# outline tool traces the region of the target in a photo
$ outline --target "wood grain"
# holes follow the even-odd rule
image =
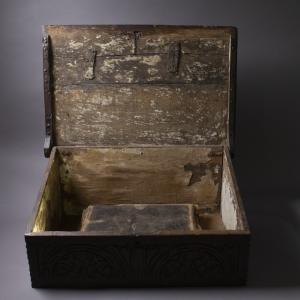
[[[201,231],[206,234],[186,235],[130,236],[100,236],[96,234],[76,232],[72,235],[64,235],[58,236],[54,234],[44,235],[31,234],[26,236],[26,243],[30,266],[31,279],[33,287],[67,287],[72,288],[119,287],[196,286],[225,286],[242,285],[246,283],[249,246],[249,234],[245,232],[221,232],[217,234]]]
[[[158,235],[163,232],[177,231],[188,232],[192,231],[196,228],[200,229],[200,225],[196,223],[194,207],[190,204],[121,204],[117,205],[102,205],[88,206],[82,214],[81,231],[92,232],[90,231],[98,232],[99,235]]]
[[[51,40],[53,84],[54,88],[54,132],[56,145],[91,145],[95,146],[112,145],[155,145],[159,144],[216,145],[229,144],[229,104],[232,92],[232,67],[231,63],[232,41],[235,32],[233,28],[220,27],[174,26],[47,26],[46,31]],[[108,103],[112,98],[113,104]]]
[[[232,27],[213,27],[189,26],[131,26],[122,25],[120,26],[87,26],[82,25],[78,26],[51,25],[46,27],[46,31],[50,35],[53,42],[54,54],[55,52],[71,53],[77,50],[84,49],[94,48],[99,55],[120,55],[148,53],[167,53],[170,42],[179,41],[182,43],[182,52],[187,53],[195,52],[199,49],[204,49],[210,51],[214,51],[219,54],[222,54],[228,50],[228,42],[234,30]]]
[[[132,55],[122,56],[96,56],[94,71],[95,75],[92,81],[85,76],[90,67],[89,57],[91,52],[84,52],[77,55],[73,54],[69,56],[56,56],[54,60],[53,71],[56,87],[68,85],[90,83],[130,83],[139,84],[148,83],[158,84],[171,83],[188,83],[211,84],[226,84],[228,80],[228,57],[209,55],[207,53],[198,51],[198,54],[181,54],[178,71],[172,73],[168,67],[169,61],[169,54],[163,54]]]
[[[60,224],[63,212],[63,205],[61,192],[60,185],[60,181],[59,160],[57,156],[57,153],[53,151],[53,153],[49,163],[48,168],[45,179],[38,197],[38,203],[34,212],[35,214],[30,230],[33,232],[39,232],[55,230],[59,229]]]
[[[216,149],[196,147],[168,147],[126,148],[95,148],[63,147],[59,149],[62,162],[61,171],[62,185],[65,211],[69,214],[81,214],[82,210],[89,205],[104,204],[189,203],[197,204],[201,207],[215,211],[219,205],[222,161],[222,149]]]
[[[223,170],[222,179],[221,196],[221,200],[220,211],[224,225],[227,230],[249,230],[246,217],[245,212],[239,191],[233,167],[229,153],[227,149],[225,149],[223,157]]]
[[[88,146],[107,145],[161,145],[165,144],[192,145],[207,145],[220,144],[227,138],[227,90],[214,86],[208,87],[204,90],[197,85],[128,85],[124,86],[106,85],[96,86],[92,85],[84,87],[73,86],[66,89],[55,91],[56,137],[57,145],[84,145]]]

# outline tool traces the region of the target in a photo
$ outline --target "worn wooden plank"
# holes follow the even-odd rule
[[[55,96],[55,131],[56,145],[90,145],[173,144],[229,144],[229,130],[232,131],[232,119],[229,115],[229,109],[232,114],[234,84],[233,83],[231,52],[235,49],[235,29],[228,27],[169,26],[92,26],[46,26],[46,32],[51,38],[53,57],[52,61]],[[117,99],[121,99],[123,93],[123,105],[109,105],[103,108],[101,97]],[[166,89],[158,85],[164,84],[170,86],[177,84],[185,84],[189,87],[177,86],[172,95],[167,97],[162,91]],[[142,85],[138,88],[128,87],[128,91],[117,84],[128,85]],[[156,114],[150,106],[149,111],[145,110],[151,101],[154,102]],[[73,92],[73,85],[77,85],[80,92]],[[95,90],[93,94],[87,86],[93,85]],[[175,121],[182,119],[176,129]],[[107,88],[106,84],[116,84]],[[132,92],[132,102],[128,97]],[[72,106],[68,109],[64,102]],[[139,107],[132,109],[133,103]],[[62,123],[70,121],[70,126]],[[163,105],[168,111],[161,110]],[[149,85],[148,91],[143,85]],[[64,86],[71,86],[66,91]],[[202,107],[208,103],[208,108]],[[114,96],[109,90],[114,91]]]
[[[201,234],[187,235],[129,236],[101,236],[87,232],[74,232],[67,236],[50,233],[42,235],[26,235],[26,242],[30,266],[30,270],[33,287],[62,287],[66,288],[117,287],[193,286],[224,285],[232,286],[246,284],[247,267],[249,244],[249,235],[244,232],[226,232],[215,234],[201,230]]]
[[[220,211],[226,230],[249,230],[246,217],[245,212],[239,191],[234,172],[231,160],[229,153],[227,149],[225,149],[223,160],[222,188],[221,189],[221,202]]]
[[[121,145],[152,144],[207,145],[220,144],[226,139],[227,131],[227,89],[216,86],[208,86],[204,88],[197,85],[188,86],[184,85],[104,85],[98,86],[90,85],[85,87],[72,86],[55,92],[56,104],[55,110],[56,114],[56,140],[58,145]]]
[[[56,230],[59,228],[63,212],[63,204],[61,196],[60,181],[59,160],[56,151],[52,151],[50,159],[43,183],[38,197],[38,201],[35,209],[33,213],[33,219],[29,226],[28,231],[36,232],[40,232],[52,230]]]
[[[170,44],[177,42],[181,44],[181,49],[182,53],[194,53],[203,52],[212,53],[215,55],[228,55],[229,39],[232,31],[216,30],[206,30],[202,28],[191,28],[183,27],[178,29],[156,28],[149,30],[141,31],[137,43],[137,53],[168,53]]]
[[[85,25],[75,26],[51,25],[46,27],[46,31],[51,37],[53,41],[54,53],[57,51],[66,53],[78,50],[93,48],[97,51],[99,55],[119,55],[139,53],[167,53],[169,45],[175,41],[182,42],[182,52],[189,53],[202,49],[207,50],[212,50],[219,54],[225,53],[228,49],[228,42],[233,30],[231,27],[213,27],[189,26],[128,26],[124,25],[120,26],[83,26]]]
[[[158,235],[166,233],[175,233],[189,234],[196,230],[199,235],[201,230],[225,230],[220,213],[219,212],[209,213],[204,213],[199,210],[197,205],[187,204],[119,204],[115,205],[100,205],[90,206],[83,211],[80,231],[89,232],[96,232],[100,235]]]
[[[228,146],[232,157],[234,156],[235,148],[235,142],[236,120],[236,83],[237,61],[237,30],[236,28],[232,28],[232,33],[230,37],[230,65],[229,92],[229,102],[228,106],[229,124],[228,128],[229,136],[229,141]]]
[[[82,50],[92,49],[96,50],[99,55],[117,55],[134,54],[134,35],[133,31],[123,28],[115,26],[105,26],[101,27],[95,26],[46,26],[46,31],[51,37],[53,52],[54,56],[58,50],[67,53],[71,53],[75,51]]]
[[[171,30],[167,28],[146,27],[137,32],[125,26],[123,30],[118,27],[115,31],[108,27],[100,28],[64,28],[50,28],[49,30],[52,35],[52,39],[56,41],[53,47],[53,58],[55,84],[77,84],[86,80],[85,73],[90,67],[89,59],[91,50],[98,56],[95,62],[95,82],[105,83],[120,82],[132,83],[155,82],[206,82],[215,83],[219,81],[223,83],[228,77],[229,53],[228,49],[229,35],[218,36],[218,31],[208,31],[201,28],[175,28]],[[170,72],[168,61],[175,43],[178,47],[178,64],[179,70],[175,72]],[[118,51],[123,48],[123,40],[118,39],[121,35],[133,40],[133,51]],[[109,44],[110,48],[104,51],[101,46],[105,47]],[[107,44],[107,39],[111,40]]]
[[[219,206],[219,199],[222,162],[222,149],[195,147],[176,147],[117,148],[97,148],[65,147],[59,148],[62,162],[61,170],[62,186],[64,195],[65,209],[68,214],[80,214],[86,206],[99,204],[127,204],[134,203],[138,204],[153,203],[194,203],[213,211]]]
[[[200,225],[196,222],[194,208],[192,204],[122,204],[118,205],[100,205],[90,206],[83,211],[81,226],[81,231],[95,231],[102,235],[157,235],[164,231],[175,231],[190,232],[197,228],[200,229]]]
[[[91,64],[89,58],[91,56],[90,52],[76,54],[71,56],[56,56],[54,60],[54,77],[56,86],[85,83],[90,81],[94,83],[188,83],[211,84],[226,84],[228,77],[228,57],[224,56],[205,55],[203,51],[196,54],[181,54],[178,64],[178,68],[175,72],[171,72],[169,68],[169,54],[163,54],[132,55],[122,56],[97,56],[95,60],[94,71],[94,77],[90,78],[85,77],[87,73],[91,68]]]
[[[50,40],[49,35],[45,34],[43,36],[43,75],[44,83],[43,81],[44,89],[44,95],[45,117],[45,132],[44,151],[44,155],[49,158],[52,147],[54,143],[54,135],[53,130],[54,132],[53,119],[54,115],[53,114],[53,83],[54,85],[52,74],[53,76],[52,63],[51,65],[52,56]]]

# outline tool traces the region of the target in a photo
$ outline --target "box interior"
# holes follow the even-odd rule
[[[170,209],[170,205],[192,208],[194,218],[197,222],[196,226],[176,229],[173,233],[199,233],[211,231],[244,230],[243,210],[239,201],[228,157],[222,146],[165,146],[163,147],[133,147],[129,148],[115,147],[106,148],[96,147],[54,147],[50,159],[45,181],[41,190],[30,230],[32,232],[61,231],[76,231],[80,233],[82,214],[85,209],[91,205],[124,205],[131,206],[140,205],[144,207],[148,205],[157,205],[158,215],[155,222],[163,221],[164,209]],[[153,222],[153,216],[148,219],[140,218],[141,222]],[[112,231],[116,234],[134,234],[122,231]],[[96,230],[97,234],[102,235],[106,231]],[[153,234],[164,234],[164,231],[157,231]],[[133,214],[139,214],[138,210]]]

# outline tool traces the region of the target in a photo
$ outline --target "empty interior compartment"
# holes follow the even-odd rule
[[[53,149],[45,182],[40,194],[40,199],[35,212],[33,224],[31,231],[35,232],[52,231],[93,231],[103,235],[160,234],[173,232],[184,233],[195,233],[210,230],[244,230],[242,214],[238,197],[235,189],[227,155],[221,146],[208,147],[184,146],[164,146],[166,147],[112,148],[88,147],[58,147]]]

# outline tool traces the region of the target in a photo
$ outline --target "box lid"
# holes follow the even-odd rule
[[[226,145],[232,150],[233,145],[236,49],[236,29],[231,27],[163,26],[72,26],[50,25],[44,27],[43,52],[46,127],[45,155],[48,156],[53,145],[118,146],[167,145]]]

